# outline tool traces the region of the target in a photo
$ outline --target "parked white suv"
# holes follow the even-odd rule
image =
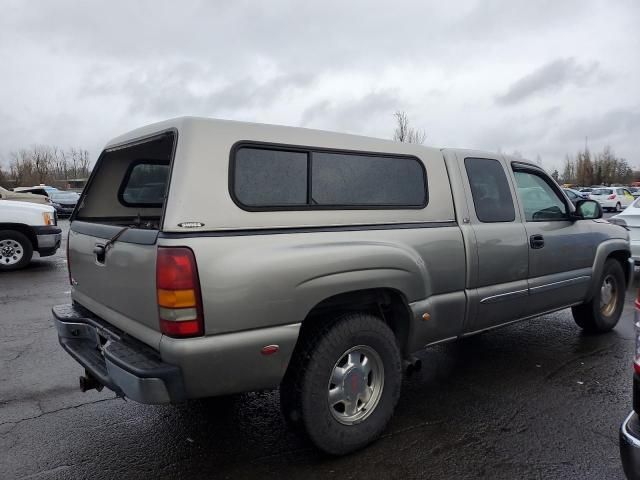
[[[55,210],[52,206],[18,201],[1,201],[0,206],[0,272],[18,269],[26,266],[30,261],[35,250],[42,257],[54,255],[61,243],[61,230],[57,225]]]

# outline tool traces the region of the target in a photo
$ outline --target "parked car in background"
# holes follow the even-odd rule
[[[601,188],[597,188],[592,191],[589,196],[590,199],[598,201],[605,211],[616,211],[621,212],[623,209],[628,207],[634,200],[633,194],[623,187],[605,187]]]
[[[638,198],[622,212],[610,218],[609,217],[609,222],[623,226],[629,231],[630,239],[631,253],[636,263],[640,263],[640,198]]]
[[[592,192],[593,188],[587,187],[583,188],[578,189],[578,190],[580,193],[589,195]]]
[[[59,205],[59,209],[57,209],[58,215],[61,217],[66,217],[70,216],[73,212],[80,196],[78,193],[69,191],[59,191],[53,191],[49,193],[49,197],[55,204]]]
[[[59,217],[69,217],[73,211],[80,196],[77,192],[59,190],[55,187],[44,185],[28,187],[16,187],[13,192],[30,193],[47,196],[51,201]]]
[[[588,193],[583,193],[574,189],[564,188],[563,190],[571,202],[575,205],[576,205],[579,200],[589,199],[589,197]]]
[[[34,251],[38,252],[41,257],[49,256],[55,254],[61,243],[61,230],[57,225],[55,211],[52,206],[26,202],[9,200],[0,202],[0,272],[22,268],[30,262]]]
[[[627,187],[627,188],[632,195],[636,198],[640,197],[640,188],[636,187]]]
[[[43,184],[29,187],[15,187],[12,191],[19,192],[28,192],[42,194],[47,196],[49,192],[58,191],[59,189],[55,187]]]
[[[604,221],[599,203],[585,199],[573,206],[553,179],[536,164],[494,153],[429,147],[308,129],[184,117],[135,130],[110,142],[99,158],[70,222],[68,261],[71,296],[68,302],[52,309],[60,344],[83,368],[81,390],[108,388],[137,402],[155,404],[280,387],[280,401],[286,420],[324,452],[343,454],[362,448],[383,433],[399,399],[404,369],[418,367],[414,351],[571,306],[577,326],[592,333],[611,331],[621,316],[630,271],[628,231]]]
[[[18,201],[41,204],[46,205],[51,205],[51,201],[48,197],[44,195],[40,195],[32,193],[24,192],[17,192],[8,190],[0,186],[0,200],[9,200]]]

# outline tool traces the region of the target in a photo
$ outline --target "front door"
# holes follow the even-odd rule
[[[536,314],[577,303],[585,297],[590,282],[597,240],[590,230],[590,221],[570,219],[571,207],[557,185],[543,170],[524,164],[512,163],[521,213],[524,219],[528,245],[529,297],[526,302],[527,314]]]

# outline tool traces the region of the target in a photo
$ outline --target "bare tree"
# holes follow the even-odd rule
[[[44,184],[65,183],[66,180],[82,178],[87,178],[91,170],[91,163],[88,150],[78,148],[71,148],[64,150],[56,146],[36,145],[30,148],[18,150],[9,154],[8,170],[0,180],[3,184],[10,184],[14,186],[26,186],[44,183]]]
[[[396,126],[393,138],[396,141],[407,143],[412,143],[423,144],[427,137],[425,130],[418,130],[410,126],[409,120],[405,111],[398,111],[393,114],[396,119]]]

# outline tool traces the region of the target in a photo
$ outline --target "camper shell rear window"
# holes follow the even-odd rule
[[[101,155],[82,195],[74,220],[98,223],[106,223],[144,228],[159,228],[169,187],[170,172],[176,141],[176,132],[172,130],[146,139],[105,150]]]

